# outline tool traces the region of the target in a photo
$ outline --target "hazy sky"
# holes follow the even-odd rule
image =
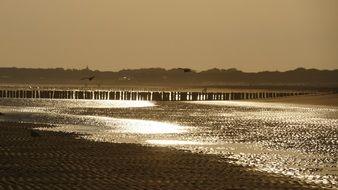
[[[246,71],[271,70],[285,70],[299,67],[329,69],[338,69],[338,0],[52,0],[0,0],[0,67],[32,67],[53,68],[57,67],[74,68],[84,68],[87,64],[91,69],[108,70],[119,70],[125,68],[160,67],[166,68],[183,67],[189,67],[199,70],[216,67],[221,68],[229,68],[234,67]]]

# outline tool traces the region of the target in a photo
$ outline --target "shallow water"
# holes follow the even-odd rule
[[[243,102],[237,101],[211,102],[157,102],[74,100],[62,100],[0,99],[0,112],[4,113],[0,120],[53,124],[57,126],[47,130],[73,132],[84,134],[83,138],[91,140],[121,143],[137,143],[152,146],[170,146],[180,149],[207,154],[217,154],[231,159],[233,163],[253,167],[258,170],[283,174],[302,179],[306,181],[319,183],[329,188],[337,188],[338,172],[338,107],[303,106],[290,104]]]

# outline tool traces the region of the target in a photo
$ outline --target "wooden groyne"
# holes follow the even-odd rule
[[[262,92],[217,92],[191,92],[169,91],[129,91],[107,90],[54,90],[26,89],[22,90],[18,89],[0,89],[0,98],[21,98],[44,99],[77,99],[100,100],[126,100],[161,101],[216,101],[233,100],[256,99],[276,98],[279,97],[292,96],[309,94],[305,92],[279,92],[281,91],[274,92],[270,91]]]

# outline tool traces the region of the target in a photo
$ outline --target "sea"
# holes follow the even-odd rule
[[[309,183],[315,183],[327,188],[338,189],[338,107],[291,104],[242,101],[181,101],[163,102],[141,101],[89,100],[32,99],[1,98],[0,103],[0,121],[6,121],[27,123],[48,124],[49,128],[36,128],[36,130],[46,130],[80,134],[80,138],[92,141],[100,141],[114,143],[133,143],[148,146],[162,146],[200,154],[215,154],[231,163],[247,167],[251,169],[284,175],[299,179]]]

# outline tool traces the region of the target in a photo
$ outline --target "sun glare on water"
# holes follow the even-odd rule
[[[199,142],[191,141],[175,140],[147,140],[146,142],[150,144],[161,145],[203,145],[203,143]]]
[[[116,131],[124,133],[128,133],[147,134],[172,134],[183,133],[187,132],[187,127],[182,126],[170,123],[161,122],[145,120],[129,119],[117,119],[115,120],[117,128],[113,130]]]

